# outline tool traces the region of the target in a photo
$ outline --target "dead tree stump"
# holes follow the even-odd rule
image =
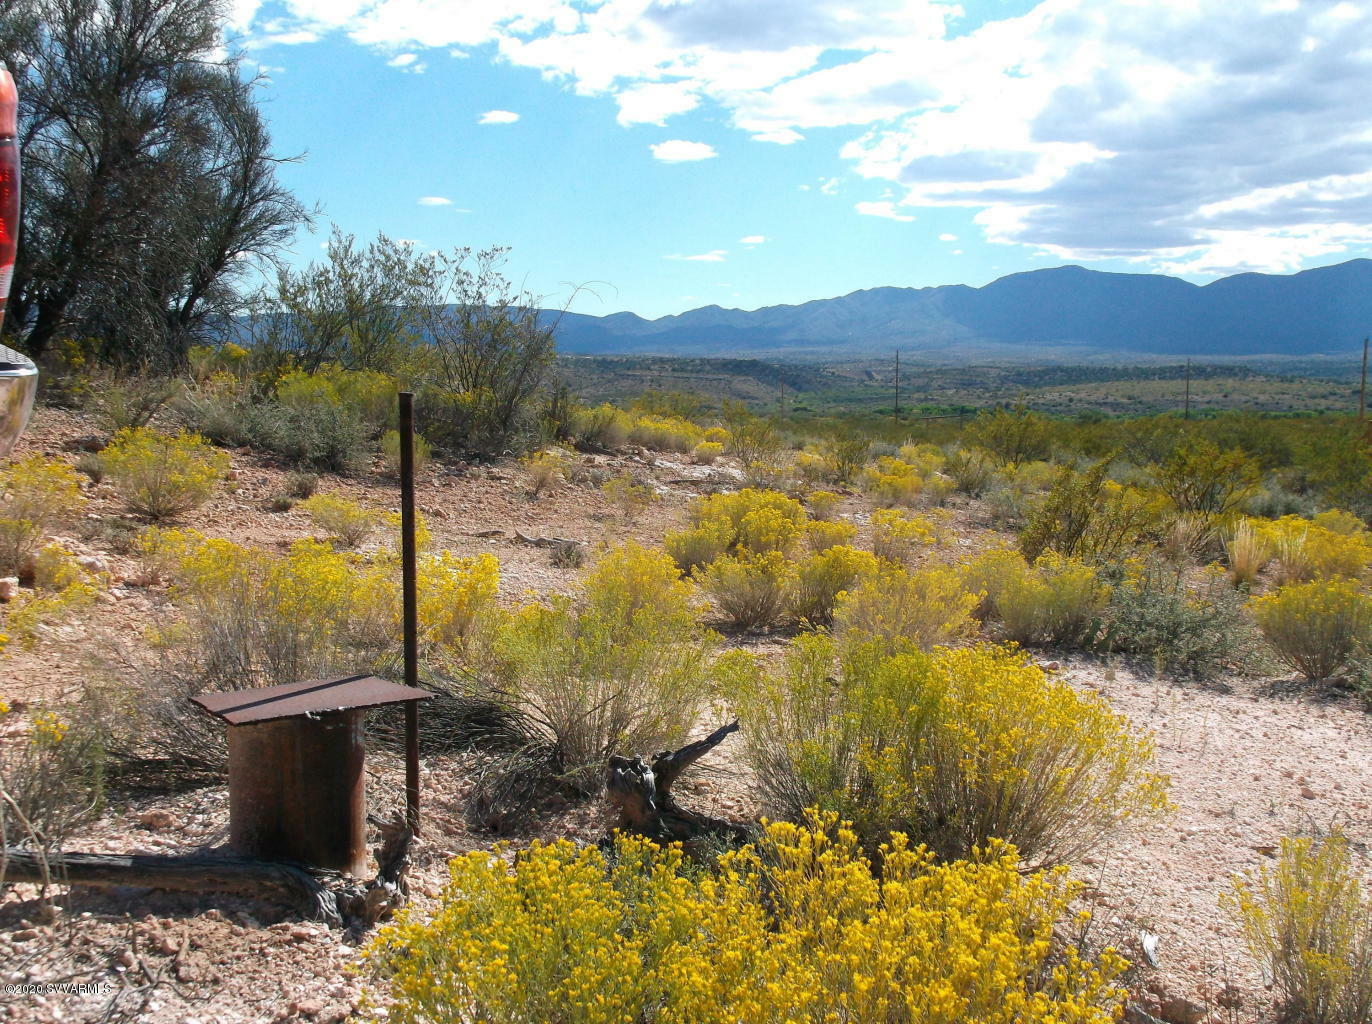
[[[607,800],[620,811],[617,830],[643,836],[661,844],[679,842],[691,853],[699,852],[705,844],[741,845],[752,838],[751,830],[744,826],[692,811],[678,804],[670,789],[686,768],[720,744],[729,735],[740,728],[736,721],[717,730],[705,738],[673,751],[664,751],[654,755],[650,763],[641,756],[627,757],[616,755],[610,758],[606,783]]]

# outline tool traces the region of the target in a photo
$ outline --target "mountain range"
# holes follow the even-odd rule
[[[626,312],[603,316],[568,313],[561,315],[557,331],[558,350],[566,354],[755,355],[812,357],[886,355],[895,347],[917,358],[984,356],[1016,357],[1125,358],[1144,356],[1299,356],[1347,354],[1359,349],[1372,324],[1372,260],[1357,259],[1290,275],[1243,273],[1200,285],[1162,275],[1110,273],[1069,266],[1011,274],[979,288],[957,285],[917,288],[881,287],[856,291],[840,297],[746,311],[711,305],[651,320]]]

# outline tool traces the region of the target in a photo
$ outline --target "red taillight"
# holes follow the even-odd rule
[[[17,114],[17,93],[13,79],[8,71],[0,66],[0,326],[3,326],[5,308],[10,289],[19,231],[20,201],[20,161],[16,136]]]

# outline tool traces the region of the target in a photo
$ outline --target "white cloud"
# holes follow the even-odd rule
[[[671,260],[699,262],[724,262],[727,255],[727,250],[713,250],[705,253],[690,255],[673,254],[662,257]]]
[[[699,142],[682,140],[669,140],[662,143],[652,144],[650,149],[654,158],[660,161],[671,163],[698,161],[712,158],[718,155],[716,151],[711,145]]]
[[[500,124],[509,124],[517,122],[521,117],[518,113],[505,110],[490,110],[481,114],[477,123],[483,125]]]
[[[903,214],[897,211],[895,203],[889,199],[880,201],[865,201],[856,203],[854,209],[860,214],[885,218],[902,222],[910,222],[916,219],[913,215]]]
[[[830,195],[836,194],[839,188],[840,182],[840,178],[834,177],[820,180],[820,190],[823,194]]]
[[[782,145],[789,145],[803,140],[805,136],[790,128],[781,128],[757,133],[751,136],[754,141],[767,142]]]
[[[1197,274],[1237,267],[1279,269],[1372,243],[1372,181],[1361,177],[1372,162],[1372,106],[1364,100],[1372,32],[1372,5],[1328,0],[1249,2],[1218,0],[1044,0],[1020,16],[988,21],[957,36],[963,8],[942,0],[601,0],[280,0],[232,0],[230,19],[255,47],[309,42],[335,32],[389,54],[489,47],[503,62],[536,70],[581,95],[613,98],[621,124],[663,124],[694,109],[721,117],[756,141],[785,145],[826,127],[857,175],[891,185],[890,208],[965,207],[988,238],[1077,261],[1114,258]],[[658,159],[670,159],[678,140],[653,148]],[[697,160],[716,153],[698,142]]]
[[[950,233],[943,233],[938,236],[940,241],[947,242],[953,242],[958,240],[958,236]]]
[[[700,102],[689,83],[649,83],[620,92],[616,98],[619,107],[618,122],[623,125],[642,123],[663,125],[668,117],[694,109]]]
[[[749,245],[759,245],[766,242],[766,237],[761,235],[751,235],[740,238],[740,244]]]
[[[416,53],[408,52],[397,55],[387,62],[387,66],[411,73],[422,74],[427,70],[427,63],[421,61]]]
[[[453,201],[449,198],[440,196],[424,196],[417,200],[418,204],[424,206],[451,206]]]

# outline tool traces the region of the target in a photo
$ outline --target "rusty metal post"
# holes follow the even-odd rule
[[[400,392],[399,397],[399,419],[401,502],[404,682],[407,687],[418,687],[418,632],[414,456],[413,392]],[[409,829],[415,835],[419,835],[419,770],[417,701],[409,701],[406,705],[406,816]]]

